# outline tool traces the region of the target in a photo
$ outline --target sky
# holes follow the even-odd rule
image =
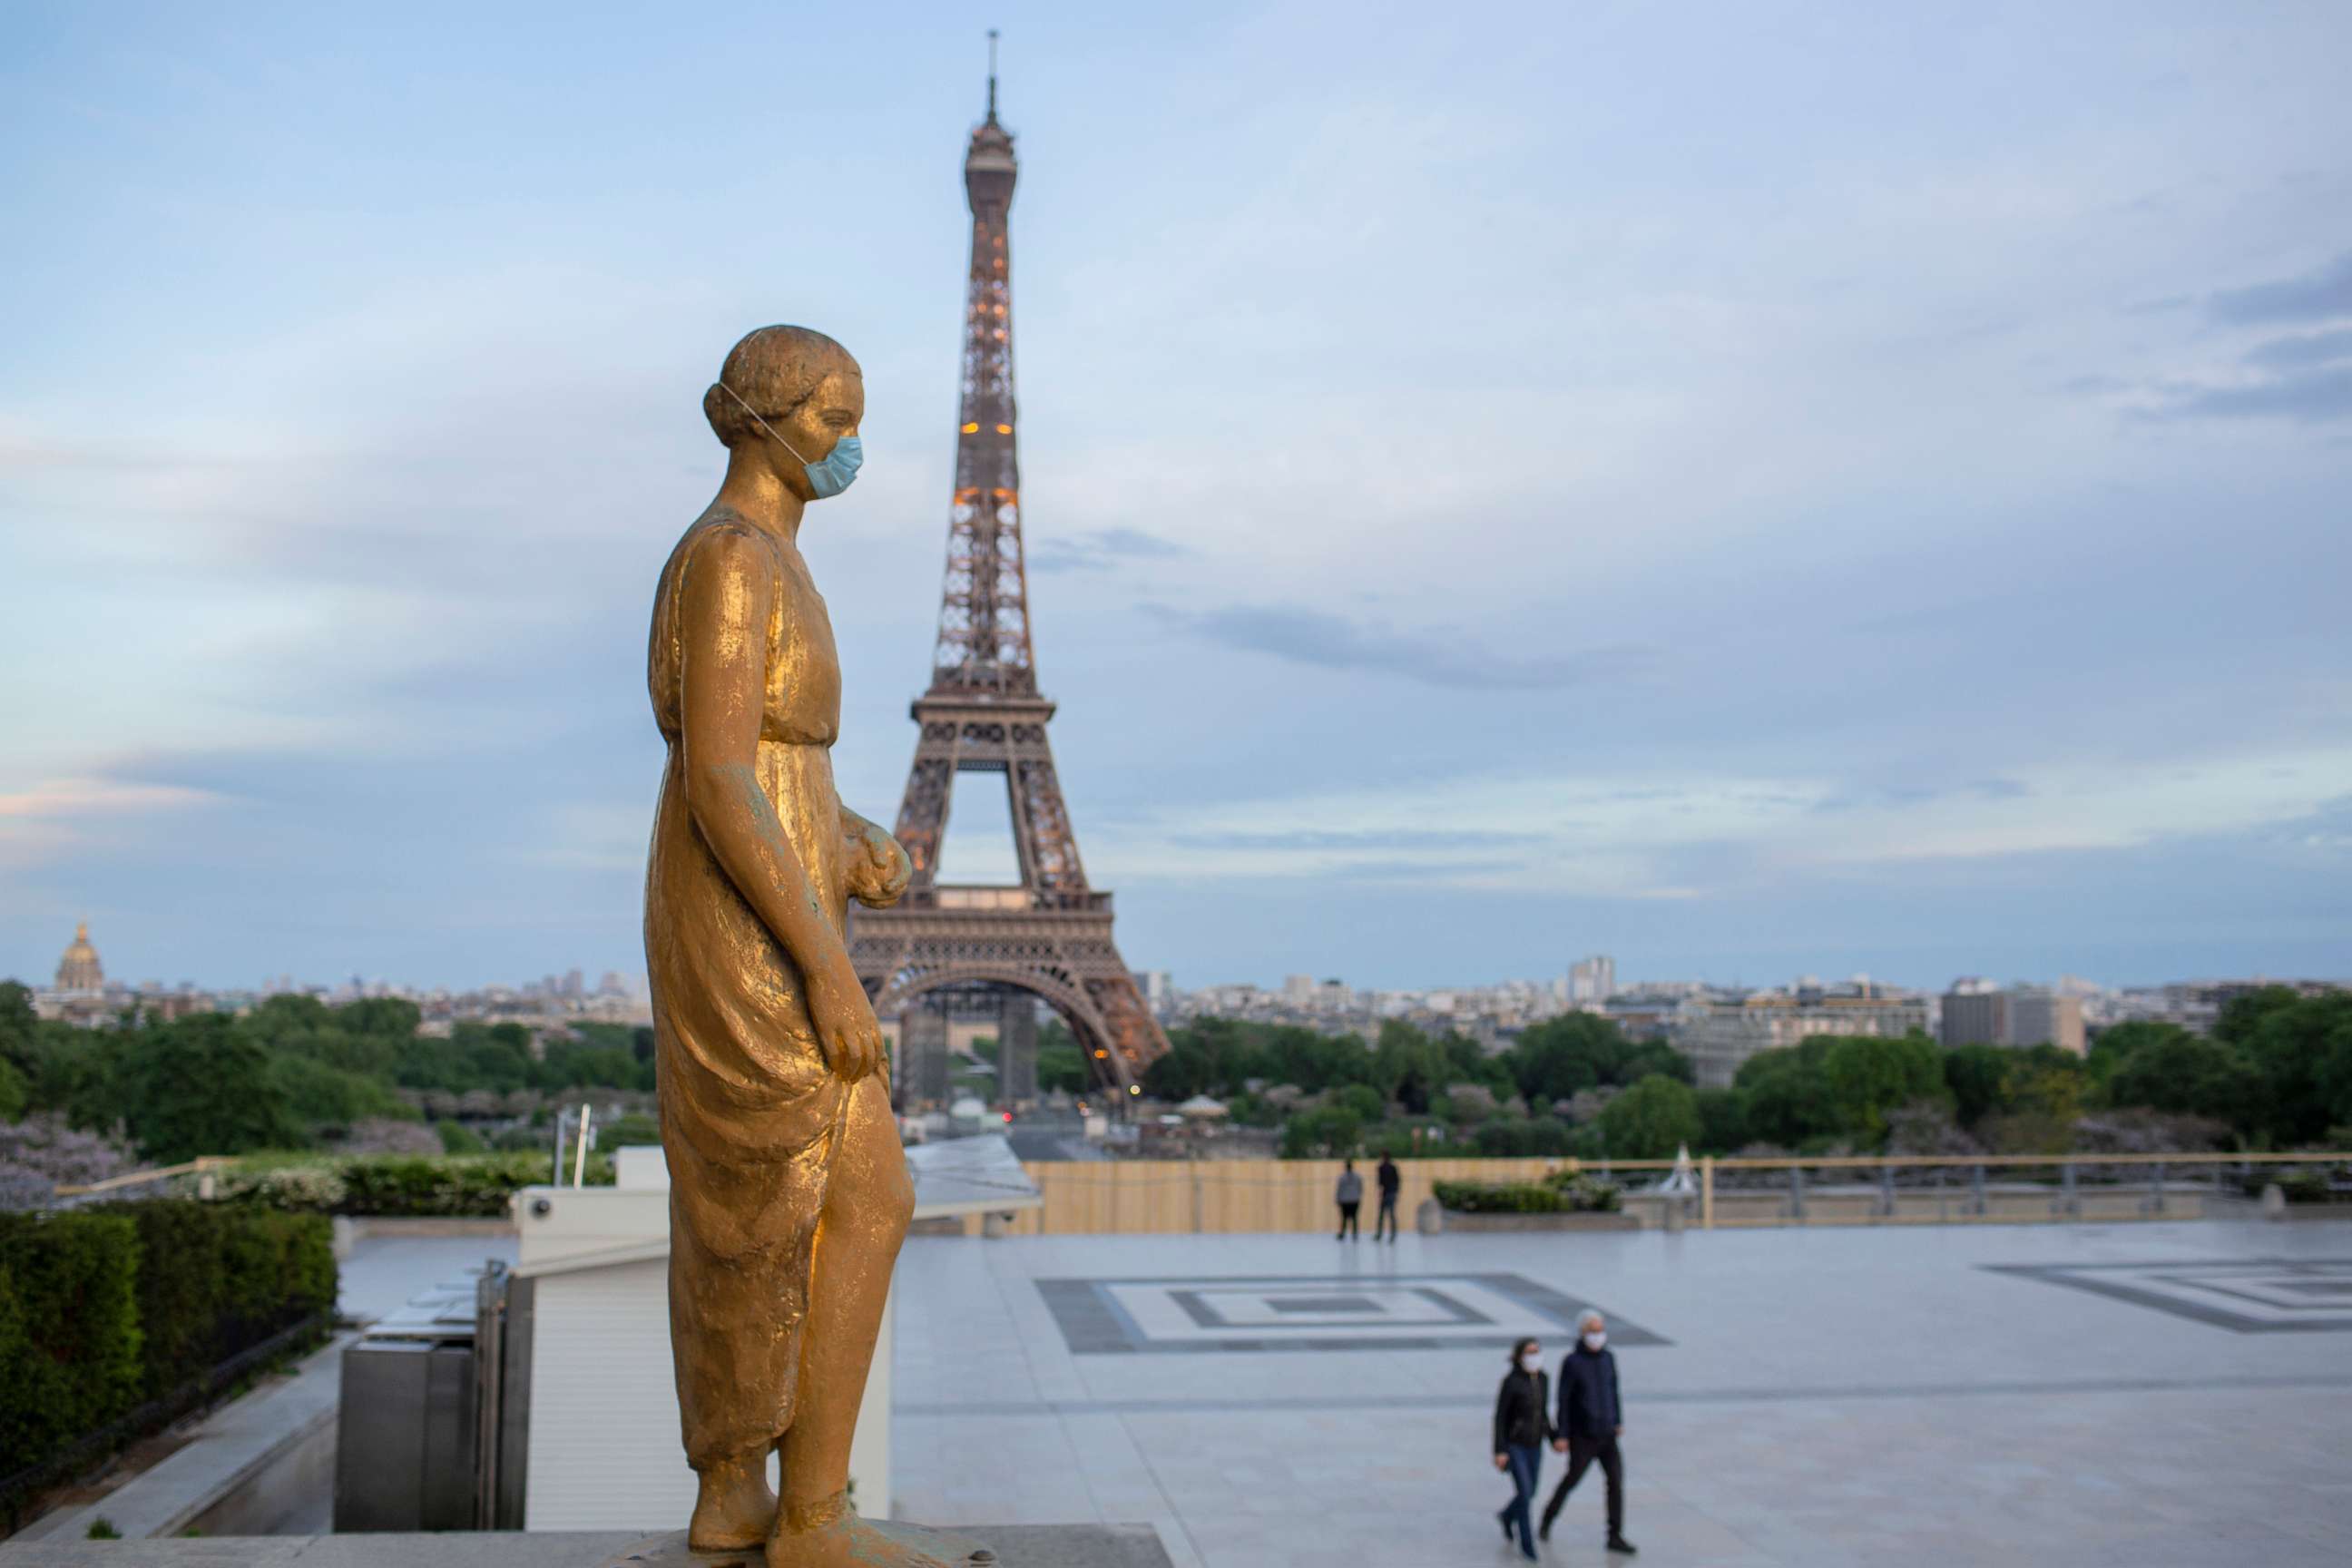
[[[0,973],[45,981],[81,918],[117,977],[236,986],[280,973],[465,986],[569,969],[640,971],[642,860],[664,756],[642,684],[653,582],[723,471],[699,399],[738,335],[778,320],[832,332],[865,366],[866,467],[852,492],[812,509],[802,541],[836,626],[847,694],[835,769],[847,802],[888,822],[916,740],[905,705],[927,679],[946,527],[968,219],[960,160],[984,99],[984,26],[1003,28],[1002,107],[1022,160],[1011,237],[1033,623],[1057,758],[1090,879],[1115,891],[1125,958],[1191,985],[1307,973],[1394,988],[1556,975],[1586,952],[1613,953],[1621,978],[2160,979],[2352,971],[2352,12],[2337,5],[1096,5],[969,7],[10,5],[0,17]],[[970,776],[944,859],[950,879],[1007,864]]]

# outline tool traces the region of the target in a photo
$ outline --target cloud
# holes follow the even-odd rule
[[[2352,817],[2352,749],[2336,748],[2130,766],[2096,763],[2043,766],[1943,787],[1911,787],[1867,781],[1687,772],[1641,777],[1520,773],[1483,775],[1200,805],[1118,827],[1110,855],[1124,875],[1190,880],[1290,876],[1395,881],[1402,868],[1461,888],[1618,898],[1691,895],[1784,878],[2063,852],[2126,849],[2225,834],[2281,835],[2295,844],[2336,845]]]
[[[2206,387],[2173,394],[2147,416],[2158,419],[2208,418],[2284,418],[2301,423],[2318,423],[2352,416],[2352,366],[2328,367],[2238,384]]]
[[[47,781],[25,789],[0,794],[0,819],[48,819],[132,814],[214,804],[222,798],[209,792],[175,785],[137,783],[100,778],[65,778]]]
[[[2084,395],[2129,395],[2132,417],[2152,421],[2192,419],[2278,419],[2314,425],[2352,416],[2352,326],[2272,338],[2243,352],[2239,367],[2137,385],[2102,375],[2077,376],[2060,390]],[[2325,290],[2315,285],[2304,291],[2321,315],[2352,312],[2352,301],[2328,307]]]
[[[1174,559],[1192,553],[1183,546],[1141,531],[1121,527],[1072,536],[1055,536],[1039,543],[1029,554],[1027,563],[1032,572],[1107,571],[1126,561]]]
[[[2217,291],[2207,298],[2207,311],[2215,321],[2232,325],[2307,321],[2352,314],[2352,252],[2347,252],[2325,266],[2298,276],[2238,289]]]
[[[2352,328],[2341,328],[2321,332],[2274,339],[2248,352],[2244,357],[2248,363],[2268,367],[2292,367],[2313,364],[2331,363],[2352,358]]]
[[[1657,657],[1654,649],[1624,645],[1572,650],[1533,658],[1499,655],[1471,645],[1356,622],[1337,615],[1291,606],[1237,605],[1196,612],[1146,602],[1139,608],[1190,634],[1227,647],[1319,668],[1386,671],[1440,687],[1501,690],[1567,688],[1606,679],[1623,679],[1649,666]]]

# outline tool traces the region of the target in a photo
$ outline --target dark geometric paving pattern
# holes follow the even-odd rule
[[[1989,1270],[2025,1276],[2150,1307],[2178,1316],[2243,1332],[2352,1331],[2352,1260],[2235,1259],[2140,1264],[2035,1265],[1984,1265]]]
[[[1443,1275],[1038,1279],[1037,1286],[1073,1354],[1300,1351],[1424,1350],[1498,1343],[1526,1334],[1551,1337],[1563,1351],[1580,1313],[1596,1303],[1558,1292],[1514,1273]],[[1603,1309],[1614,1345],[1664,1345],[1664,1339]]]

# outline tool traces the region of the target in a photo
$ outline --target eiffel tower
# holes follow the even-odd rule
[[[1046,734],[1056,706],[1038,692],[1028,616],[1017,456],[1007,216],[1017,172],[1013,136],[998,122],[992,33],[987,119],[971,132],[963,173],[972,220],[957,455],[942,600],[930,687],[910,708],[919,736],[895,832],[914,863],[911,883],[897,908],[856,911],[850,952],[879,1017],[902,1017],[894,1088],[903,1105],[947,1099],[947,1012],[998,1011],[1000,1094],[1008,1100],[1035,1094],[1034,1000],[1042,999],[1066,1023],[1091,1065],[1094,1081],[1129,1100],[1147,1065],[1170,1047],[1112,939],[1112,895],[1087,884]],[[960,886],[938,881],[939,856],[958,773],[1001,774],[1008,791],[1020,879],[1018,886]]]

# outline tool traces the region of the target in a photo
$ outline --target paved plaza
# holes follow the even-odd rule
[[[893,1478],[904,1516],[971,1521],[1150,1521],[1178,1563],[1208,1568],[1414,1568],[1514,1561],[1492,1516],[1508,1490],[1488,1460],[1491,1404],[1511,1338],[1538,1332],[1555,1361],[1586,1303],[1610,1314],[1627,1402],[1628,1530],[1648,1564],[2262,1564],[2273,1568],[2352,1559],[2352,1226],[2209,1224],[1914,1227],[1407,1237],[1395,1247],[1289,1236],[913,1238],[899,1271]],[[1547,1555],[1561,1565],[1605,1563],[1598,1473],[1570,1501]]]

